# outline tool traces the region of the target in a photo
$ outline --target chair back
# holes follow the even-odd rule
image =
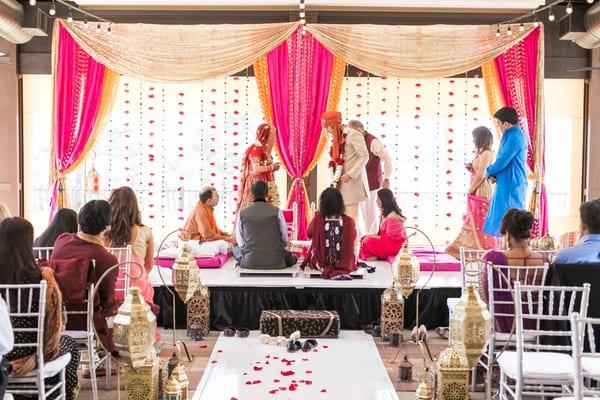
[[[55,247],[33,247],[33,252],[35,259],[40,260],[49,260],[51,255],[54,248]]]
[[[464,247],[460,247],[459,251],[461,267],[462,281],[462,292],[463,294],[467,284],[474,285],[475,288],[479,288],[479,281],[478,276],[483,266],[482,262],[484,255],[489,251],[487,250],[465,249]]]
[[[495,326],[501,327],[498,321],[507,321],[507,325],[511,326],[516,314],[515,309],[516,299],[513,299],[514,287],[515,283],[518,282],[523,285],[544,285],[549,266],[546,264],[539,266],[520,266],[494,265],[491,263],[486,263],[487,287],[487,291],[486,295],[489,309]],[[504,326],[505,333],[510,332],[510,327]]]
[[[130,286],[130,273],[132,257],[132,245],[128,245],[125,247],[119,247],[107,248],[107,251],[114,255],[117,259],[119,263],[125,263],[124,265],[120,265],[115,287],[115,297],[122,300],[125,299],[128,290]]]
[[[590,286],[587,282],[582,286],[575,287],[532,285],[521,285],[520,281],[515,281],[515,309],[516,331],[517,364],[521,365],[523,351],[532,351],[572,352],[571,331],[571,322],[570,315],[575,311],[583,316],[587,316]],[[536,337],[534,343],[523,340],[525,336]]]
[[[582,317],[579,313],[575,312],[571,314],[571,339],[573,348],[572,353],[574,364],[574,372],[575,380],[573,393],[575,400],[581,400],[586,396],[600,397],[600,387],[585,386],[585,381],[592,380],[600,380],[600,374],[598,374],[598,368],[594,368],[595,373],[590,371],[593,370],[587,366],[591,364],[598,366],[600,365],[600,353],[597,351],[595,337],[594,326],[600,326],[600,319],[596,318],[588,318]],[[589,351],[584,351],[584,343],[586,337],[589,343]]]
[[[13,332],[15,337],[21,337],[18,344],[15,340],[14,348],[25,347],[35,349],[38,369],[37,374],[43,377],[44,355],[44,329],[47,282],[43,280],[38,284],[22,284],[0,285],[0,296],[5,300],[12,325]],[[22,323],[24,319],[33,320],[32,327],[27,327]]]

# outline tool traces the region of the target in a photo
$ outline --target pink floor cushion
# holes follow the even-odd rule
[[[461,271],[460,261],[436,248],[435,255],[435,259],[436,263],[435,268],[436,271]],[[414,247],[410,250],[415,256],[420,264],[420,271],[429,271],[433,270],[434,254],[431,248],[423,247]],[[395,256],[391,256],[387,258],[387,262],[393,263],[395,259]]]
[[[196,258],[196,263],[199,268],[218,268],[225,264],[231,256],[231,252],[226,254],[221,254],[211,257]],[[155,263],[161,267],[166,268],[171,268],[175,262],[174,258],[163,257],[155,258]]]

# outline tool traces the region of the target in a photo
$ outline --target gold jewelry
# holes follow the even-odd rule
[[[100,245],[100,246],[105,247],[104,242],[100,239],[100,235],[91,235],[81,232],[77,232],[77,236],[81,239],[88,242]]]

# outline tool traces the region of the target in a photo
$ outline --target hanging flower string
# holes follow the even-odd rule
[[[185,156],[184,152],[185,146],[184,144],[186,140],[185,135],[185,127],[184,123],[185,113],[185,94],[183,85],[179,85],[176,99],[177,103],[177,119],[176,117],[177,124],[176,129],[178,132],[178,137],[177,156],[180,161],[180,165],[185,165]],[[178,179],[177,194],[178,205],[177,210],[178,220],[181,221],[185,220],[184,213],[184,179]],[[203,113],[202,106],[201,108],[201,114]],[[203,104],[203,98],[200,103]]]
[[[414,179],[416,189],[414,193],[413,209],[415,210],[413,217],[415,221],[414,226],[419,228],[418,219],[419,219],[418,214],[420,192],[418,191],[419,183],[419,175],[420,143],[419,139],[421,135],[420,131],[421,127],[422,99],[422,83],[417,81],[415,84],[415,104],[413,120],[414,118],[414,133],[415,143],[413,151],[414,165],[414,174],[413,181]]]
[[[147,168],[148,172],[147,192],[148,200],[148,211],[149,213],[148,218],[152,220],[155,218],[154,212],[155,200],[155,184],[154,180],[155,172],[154,174],[155,164],[155,138],[157,125],[156,120],[157,114],[155,109],[156,107],[156,100],[155,87],[153,86],[148,87],[147,100],[147,115],[148,143],[149,167]]]

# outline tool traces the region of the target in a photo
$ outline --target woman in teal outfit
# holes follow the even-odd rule
[[[483,231],[491,236],[501,236],[500,229],[501,222],[507,210],[512,208],[519,209],[525,209],[527,185],[526,158],[527,154],[527,139],[518,124],[518,117],[515,109],[510,107],[503,107],[494,114],[494,118],[499,130],[503,133],[497,157],[494,163],[488,166],[486,175],[491,181],[496,183],[495,191],[490,203]]]

